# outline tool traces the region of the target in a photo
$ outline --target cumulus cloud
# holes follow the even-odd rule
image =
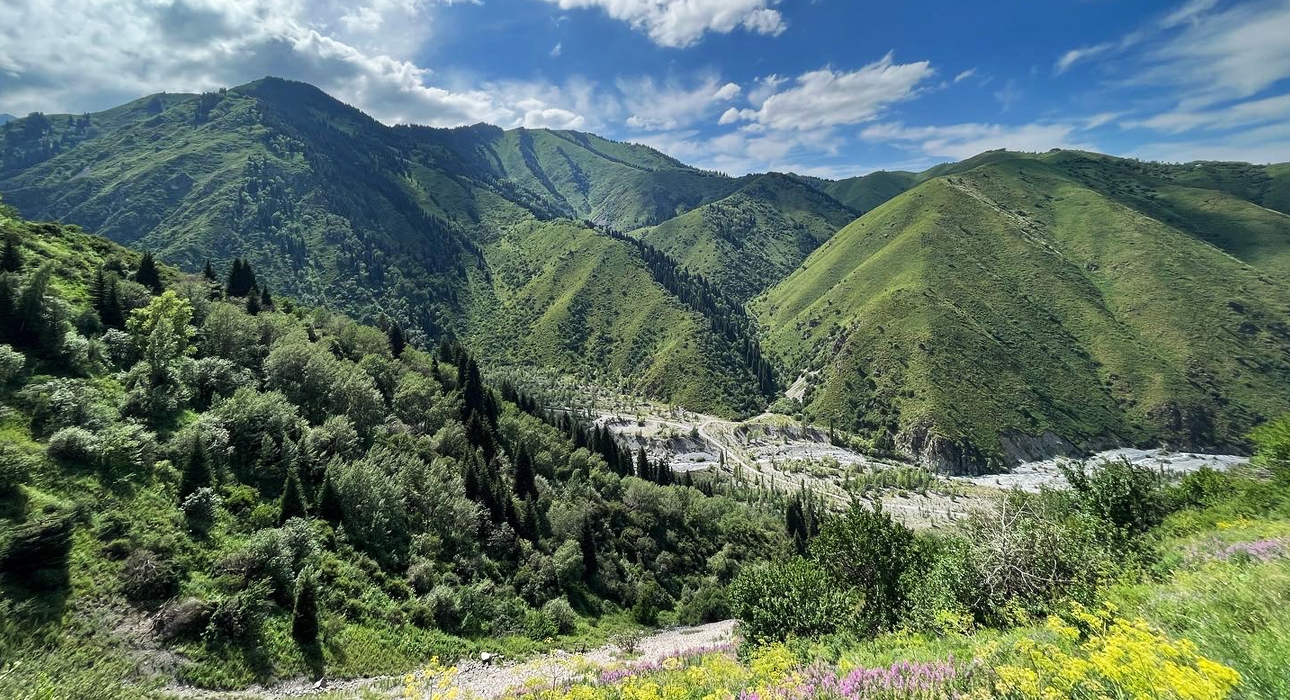
[[[507,86],[446,85],[437,74],[410,59],[433,30],[425,12],[430,0],[370,0],[357,4],[328,0],[123,0],[109,4],[95,0],[69,0],[53,5],[43,0],[11,0],[0,5],[0,92],[9,111],[88,111],[118,104],[151,92],[208,90],[240,83],[271,74],[310,82],[384,121],[449,126],[486,121],[510,127],[533,123],[587,124],[559,88],[547,85]]]
[[[617,88],[622,95],[625,107],[630,116],[626,120],[626,125],[636,130],[649,131],[674,130],[691,125],[737,97],[743,89],[736,83],[723,83],[714,76],[708,76],[692,87],[686,87],[675,82],[661,85],[650,77],[617,80]]]
[[[1033,124],[1011,125],[972,123],[936,126],[910,127],[900,123],[883,123],[870,126],[862,131],[861,138],[871,142],[886,142],[913,148],[928,156],[964,159],[988,150],[1003,148],[1022,151],[1044,151],[1053,148],[1066,148],[1096,150],[1093,146],[1076,138],[1077,127],[1067,124]]]
[[[598,8],[614,19],[628,23],[634,28],[647,34],[656,44],[669,47],[685,47],[695,44],[708,32],[725,34],[741,28],[752,33],[775,36],[787,28],[782,15],[769,7],[778,0],[544,0],[566,10]]]
[[[880,60],[851,72],[839,72],[828,67],[802,74],[786,90],[774,91],[785,81],[773,75],[762,84],[771,86],[772,93],[765,97],[758,109],[739,113],[739,118],[754,121],[772,129],[785,130],[809,130],[870,121],[892,104],[910,99],[918,93],[918,85],[934,75],[934,70],[927,61],[903,64],[894,63],[893,54],[889,53]]]

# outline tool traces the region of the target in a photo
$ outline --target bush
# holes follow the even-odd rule
[[[91,466],[97,461],[100,444],[99,440],[93,432],[79,427],[67,427],[59,430],[50,438],[46,450],[47,455],[52,459],[64,463]]]
[[[137,602],[148,602],[166,598],[174,593],[179,583],[179,574],[171,562],[154,552],[144,549],[132,552],[124,563],[121,574],[123,591],[128,599]]]
[[[891,628],[903,613],[906,603],[906,572],[918,569],[921,565],[915,546],[915,537],[910,529],[892,519],[879,504],[872,510],[854,504],[845,515],[828,520],[810,546],[811,555],[839,584],[856,589],[864,602],[859,621],[864,632],[871,633]]]
[[[1082,464],[1064,467],[1062,471],[1078,498],[1082,508],[1122,532],[1131,535],[1140,534],[1162,521],[1167,512],[1162,477],[1154,470],[1122,459],[1105,462],[1090,471]]]
[[[560,597],[546,602],[542,608],[542,613],[550,619],[559,634],[570,634],[576,630],[579,617],[566,598]]]
[[[258,584],[233,595],[218,603],[211,617],[205,633],[207,640],[216,643],[250,644],[258,639],[263,623],[267,616],[266,602],[270,594],[266,586]]]
[[[17,376],[23,371],[26,358],[22,353],[15,350],[10,345],[0,345],[0,385],[6,384]]]
[[[541,610],[530,609],[524,616],[524,632],[529,638],[539,641],[554,637],[559,633],[559,628],[549,615]]]
[[[798,557],[786,562],[766,564],[744,569],[731,584],[729,594],[732,612],[741,623],[745,639],[755,646],[784,640],[791,636],[808,637],[833,633],[847,626],[852,619],[856,601],[853,595],[845,590],[821,568],[812,562]]]
[[[181,506],[190,529],[199,534],[206,534],[216,521],[220,500],[218,496],[211,487],[201,487],[186,497]]]

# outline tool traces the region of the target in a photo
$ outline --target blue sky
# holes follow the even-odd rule
[[[1290,0],[1127,2],[1111,0],[1048,0],[1044,2],[869,2],[855,0],[140,0],[7,0],[0,8],[0,112],[76,112],[102,109],[151,92],[209,90],[272,74],[311,82],[384,121],[450,126],[485,121],[506,126],[576,128],[655,146],[687,162],[736,174],[773,169],[837,177],[890,168],[919,169],[1000,146],[1024,150],[1077,147],[1157,160],[1229,159],[1290,162]]]

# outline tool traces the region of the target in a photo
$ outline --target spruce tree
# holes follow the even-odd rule
[[[16,272],[20,270],[22,263],[21,254],[17,246],[16,238],[13,235],[5,236],[3,251],[0,255],[0,271],[9,272]]]
[[[406,341],[400,326],[397,322],[392,324],[387,332],[390,350],[392,354],[395,358],[399,358],[404,350],[406,345]]]
[[[107,282],[107,289],[103,305],[99,311],[100,319],[107,327],[120,329],[125,327],[125,312],[120,296],[120,294],[116,276],[110,276]]]
[[[594,535],[589,518],[584,518],[579,538],[579,544],[583,560],[584,580],[589,581],[598,573],[598,564],[595,546]]]
[[[522,498],[536,497],[537,493],[535,481],[535,475],[532,460],[525,448],[521,446],[516,457],[515,478],[515,493]]]
[[[139,267],[135,273],[134,280],[140,284],[148,288],[155,294],[160,294],[163,288],[159,272],[156,266],[155,260],[151,252],[145,252],[142,257]]]
[[[213,486],[214,477],[207,452],[200,440],[193,440],[191,449],[181,475],[178,494],[178,499],[181,504],[187,497],[200,488]]]
[[[260,304],[263,309],[273,309],[273,300],[269,290],[269,286],[266,284],[261,291],[260,300]]]
[[[206,279],[211,282],[217,281],[217,276],[214,268],[210,260],[207,259],[203,270],[203,274]]]
[[[317,589],[314,571],[307,568],[300,573],[297,580],[293,610],[292,627],[292,636],[299,643],[308,645],[317,643],[319,632]]]
[[[258,315],[261,310],[261,303],[258,295],[254,294],[250,294],[247,298],[246,305],[246,312],[252,316]]]
[[[640,478],[652,481],[654,479],[649,461],[643,445],[638,450],[636,461],[636,468],[637,474]]]
[[[287,479],[280,502],[280,512],[279,525],[283,524],[292,517],[307,517],[305,501],[299,479],[294,468],[288,468]]]
[[[342,520],[342,513],[339,496],[332,479],[331,470],[326,471],[317,504],[317,516],[332,524],[339,524]]]

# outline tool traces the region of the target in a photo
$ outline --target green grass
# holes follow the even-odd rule
[[[737,192],[723,199],[701,206],[639,233],[648,243],[671,256],[689,270],[702,275],[742,301],[756,295],[795,269],[808,254],[854,218],[855,212],[804,182],[787,176],[772,173],[748,177]]]
[[[1290,287],[1275,275],[1276,257],[1265,250],[1258,255],[1265,268],[1243,263],[1191,231],[1148,216],[1087,184],[1090,178],[1068,163],[1049,164],[1048,158],[992,156],[985,165],[930,180],[857,219],[808,258],[798,270],[751,305],[766,333],[765,347],[792,370],[817,369],[823,373],[807,395],[806,409],[818,422],[832,420],[866,434],[890,433],[898,445],[948,470],[970,468],[1021,450],[1027,438],[1056,436],[1077,445],[1171,442],[1196,447],[1239,449],[1243,435],[1254,423],[1287,409],[1290,336],[1279,319],[1290,307]],[[1230,238],[1257,239],[1259,233],[1232,233]]]

